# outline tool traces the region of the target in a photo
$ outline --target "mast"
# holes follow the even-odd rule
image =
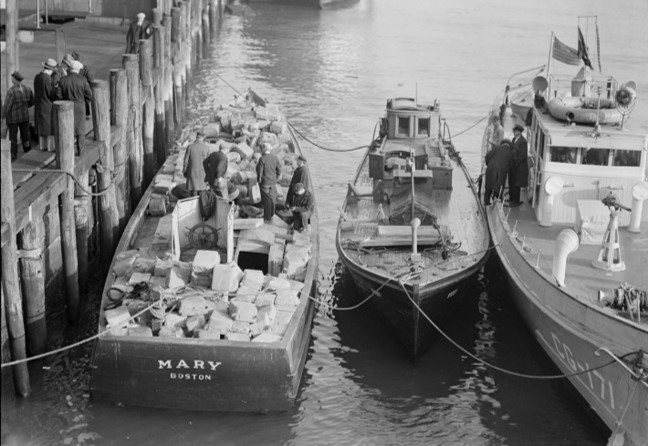
[[[546,70],[546,77],[548,81],[550,78],[551,63],[553,56],[553,49],[554,47],[555,35],[553,31],[551,32],[550,45],[550,46],[547,65]],[[551,92],[549,87],[549,89],[549,95]]]

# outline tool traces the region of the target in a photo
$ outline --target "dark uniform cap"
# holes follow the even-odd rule
[[[517,131],[523,132],[524,130],[524,128],[520,125],[518,124],[513,127],[513,131],[519,130]]]

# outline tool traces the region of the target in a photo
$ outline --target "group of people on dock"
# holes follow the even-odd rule
[[[484,203],[487,207],[494,200],[504,198],[504,189],[508,183],[508,189],[509,199],[505,206],[516,207],[522,204],[520,197],[521,188],[528,186],[527,140],[523,136],[524,128],[520,125],[515,125],[513,129],[513,139],[505,139],[502,125],[499,117],[492,117],[493,128],[493,137],[491,143],[492,148],[485,156],[486,169],[485,174],[485,184]]]
[[[186,185],[187,192],[193,197],[205,191],[211,191],[220,197],[236,203],[239,198],[239,191],[227,177],[228,161],[226,144],[220,143],[210,145],[205,142],[205,136],[203,130],[197,130],[194,142],[187,147],[183,165],[183,172],[187,180]],[[286,197],[285,208],[292,216],[291,220],[294,230],[299,232],[308,231],[310,219],[314,210],[314,199],[312,193],[306,189],[310,182],[310,178],[306,159],[303,155],[299,155],[296,160],[297,166],[292,176]],[[283,213],[277,213],[277,186],[282,174],[281,163],[278,157],[272,153],[272,144],[264,143],[261,147],[261,153],[256,156],[256,175],[259,189],[264,222],[272,225],[273,218],[276,214],[286,219]]]
[[[74,102],[74,126],[76,154],[80,155],[83,148],[86,126],[85,121],[90,119],[92,91],[89,84],[95,80],[92,73],[82,62],[81,56],[77,51],[70,54],[66,54],[59,65],[52,57],[42,63],[43,69],[34,77],[33,90],[23,83],[24,77],[18,70],[11,74],[12,85],[7,92],[2,109],[2,118],[6,120],[11,146],[12,161],[16,160],[18,153],[18,132],[24,153],[31,151],[31,124],[29,108],[34,106],[34,127],[38,138],[40,151],[54,151],[54,127],[53,102],[59,100]]]

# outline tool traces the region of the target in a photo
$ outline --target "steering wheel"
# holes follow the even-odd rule
[[[190,244],[197,249],[216,249],[218,238],[218,229],[213,226],[206,223],[198,223],[189,230],[188,237]]]

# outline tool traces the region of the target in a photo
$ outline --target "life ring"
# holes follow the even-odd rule
[[[559,120],[581,124],[616,124],[621,122],[623,117],[621,113],[617,110],[614,101],[607,99],[600,99],[600,109],[596,110],[599,105],[599,98],[589,97],[557,97],[548,102],[548,108],[551,115],[555,118]]]

